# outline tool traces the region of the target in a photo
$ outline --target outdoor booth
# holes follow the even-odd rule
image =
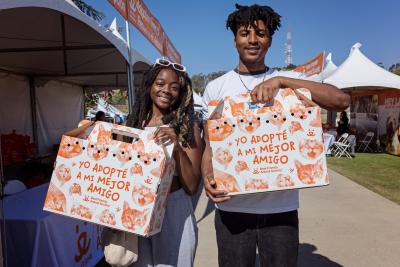
[[[9,266],[94,266],[102,256],[100,244],[101,227],[42,211],[43,204],[48,185],[56,152],[62,133],[77,127],[78,122],[84,117],[84,92],[114,88],[127,89],[132,78],[136,79],[133,84],[139,84],[144,71],[149,65],[149,61],[133,49],[129,52],[125,41],[81,12],[70,0],[63,1],[41,0],[2,0],[0,4],[0,90],[0,126],[1,144],[0,173],[3,185],[5,180],[9,182],[6,187],[6,197],[2,196],[1,203],[5,229],[1,232],[2,238],[2,255]],[[133,96],[129,90],[129,104],[131,109],[133,103]]]
[[[400,76],[394,74],[377,65],[364,55],[360,50],[361,44],[357,42],[351,49],[350,53],[347,59],[322,82],[332,84],[345,91],[351,95],[350,116],[350,126],[355,129],[358,140],[362,140],[368,132],[374,135],[374,141],[372,142],[377,150],[385,150],[389,153],[400,156],[400,129]]]

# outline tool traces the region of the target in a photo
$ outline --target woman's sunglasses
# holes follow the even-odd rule
[[[155,63],[156,64],[167,67],[171,65],[176,70],[182,72],[186,72],[186,67],[180,64],[171,62],[169,60],[162,58],[158,58]]]

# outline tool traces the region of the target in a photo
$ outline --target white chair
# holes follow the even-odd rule
[[[336,153],[337,148],[338,150],[338,144],[342,144],[345,139],[346,141],[346,138],[350,135],[347,133],[343,133],[339,138],[338,140],[334,142],[330,148],[332,154],[333,152],[334,156]]]
[[[342,142],[337,144],[337,148],[334,156],[339,158],[344,155],[347,157],[352,158],[351,153],[350,155],[351,150],[351,146],[352,146],[356,139],[355,135],[350,135]]]
[[[364,136],[363,140],[359,141],[359,144],[358,151],[366,152],[364,151],[368,150],[372,152],[373,152],[372,147],[371,149],[369,145],[374,137],[374,132],[366,132],[368,133]]]
[[[4,194],[7,195],[12,195],[26,190],[27,188],[25,185],[25,184],[18,180],[8,180],[4,188]]]

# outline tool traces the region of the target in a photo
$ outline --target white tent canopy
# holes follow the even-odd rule
[[[332,84],[342,89],[344,88],[361,87],[376,87],[373,89],[388,88],[400,89],[400,76],[394,74],[378,66],[364,55],[360,50],[361,44],[356,42],[353,46],[348,57],[330,76],[323,80],[324,83]]]
[[[126,43],[109,29],[102,26],[82,12],[69,0],[60,1],[48,0],[24,0],[20,1],[8,0],[1,0],[0,5],[1,14],[0,21],[1,28],[0,33],[0,69],[22,74],[31,75],[47,80],[54,79],[65,81],[87,87],[127,87],[127,64],[129,57]],[[145,60],[143,56],[133,49],[132,54],[132,63]]]
[[[77,123],[83,118],[84,98],[84,91],[90,89],[99,90],[103,88],[126,88],[129,62],[131,62],[134,75],[138,76],[148,65],[148,61],[136,51],[132,49],[130,59],[126,42],[108,29],[100,25],[81,11],[69,0],[1,0],[0,5],[0,61],[0,134],[7,134],[15,130],[19,134],[27,134],[38,145],[39,153],[46,153],[52,150],[54,144],[58,143],[62,133],[76,127]]]
[[[332,55],[333,54],[329,53],[326,58],[326,62],[325,67],[321,73],[310,78],[311,80],[320,82],[324,80],[324,79],[328,77],[338,68],[336,64],[333,63],[332,59]]]

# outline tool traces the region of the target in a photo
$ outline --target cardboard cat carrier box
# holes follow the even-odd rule
[[[152,132],[112,124],[98,121],[86,140],[63,135],[60,145],[44,206],[44,210],[144,236],[152,235],[160,231],[167,202],[167,196],[172,180],[175,165],[171,158],[172,146],[165,147],[157,145],[154,141]],[[123,142],[111,139],[113,133],[131,137],[132,143]]]
[[[207,131],[212,151],[212,162],[217,188],[228,191],[229,195],[242,194],[322,186],[329,184],[326,160],[324,150],[321,120],[321,108],[311,101],[311,93],[306,89],[279,89],[272,104],[252,104],[249,94],[244,94],[232,97],[226,97],[218,103],[210,103],[209,108],[210,117],[207,123]]]

